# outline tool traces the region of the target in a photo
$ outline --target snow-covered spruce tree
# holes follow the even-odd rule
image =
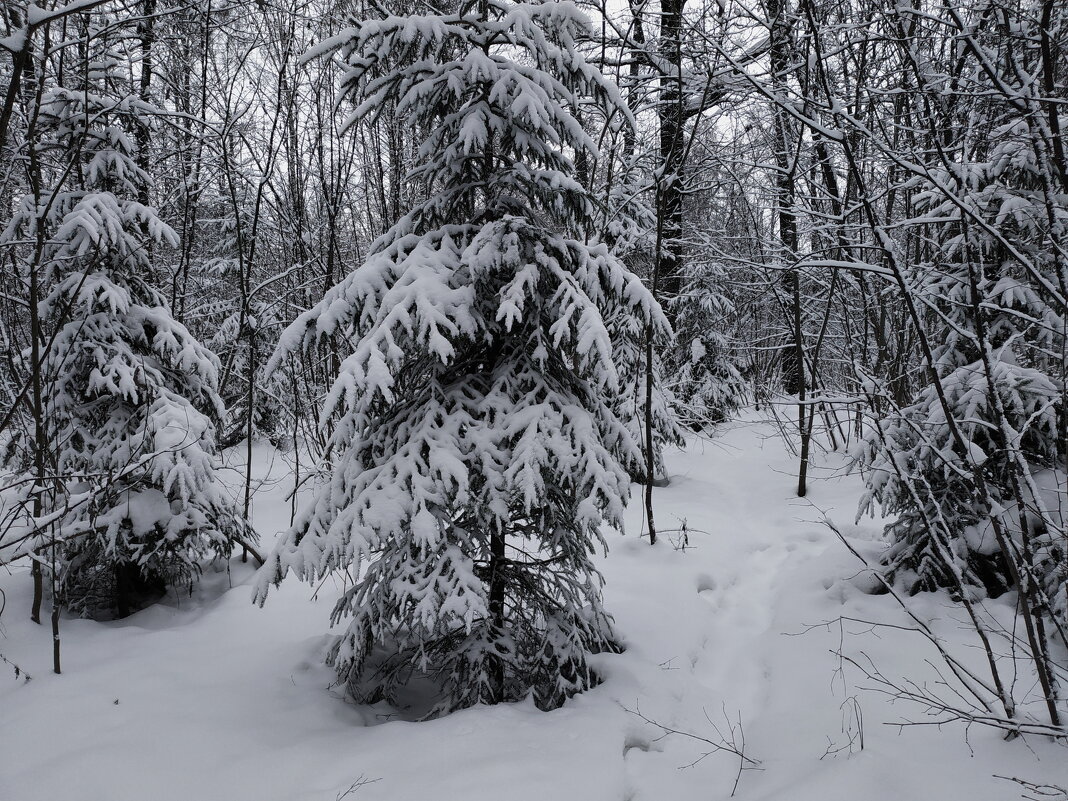
[[[624,312],[608,322],[608,327],[613,341],[619,389],[614,401],[614,410],[627,429],[634,441],[642,445],[643,459],[628,465],[632,480],[645,484],[647,480],[649,454],[645,447],[648,426],[651,432],[653,481],[665,476],[664,449],[668,446],[683,447],[684,433],[675,414],[675,398],[664,388],[661,349],[669,340],[665,335],[654,342],[652,379],[650,383],[646,367],[649,350],[646,346],[646,326],[632,314]],[[647,415],[645,400],[652,397],[651,415]]]
[[[645,484],[651,455],[653,480],[665,475],[663,454],[666,446],[683,446],[684,434],[675,412],[676,398],[664,387],[662,353],[672,345],[672,338],[653,329],[652,374],[646,369],[650,350],[647,346],[648,325],[625,309],[606,321],[614,343],[614,354],[619,381],[619,390],[615,397],[615,410],[635,441],[642,444],[643,458],[630,466],[631,478]],[[652,273],[656,221],[653,211],[642,201],[636,173],[636,163],[619,164],[619,171],[608,189],[608,200],[599,209],[602,238],[612,251],[630,270],[648,283]],[[652,398],[651,415],[646,414],[646,397]],[[645,447],[646,436],[651,435],[652,445],[651,454]]]
[[[891,577],[899,577],[911,592],[957,586],[957,572],[966,583],[998,596],[1014,583],[989,521],[992,505],[976,491],[972,463],[985,474],[988,488],[996,491],[995,503],[1009,528],[1016,531],[1019,509],[1013,497],[1012,464],[999,444],[994,422],[997,412],[979,365],[972,362],[942,376],[945,396],[954,412],[955,424],[971,445],[968,454],[957,454],[950,426],[933,386],[926,387],[912,404],[877,422],[854,453],[865,471],[867,490],[859,513],[874,512],[876,505],[895,519],[885,527],[890,546],[883,560]],[[1040,372],[999,359],[994,365],[1000,403],[1009,411],[1009,422],[1020,425],[1020,442],[1033,462],[1047,461],[1053,454],[1048,448],[1056,429],[1056,387]]]
[[[1064,571],[1063,522],[1050,498],[1060,480],[1052,471],[1059,458],[1058,416],[1061,411],[1064,320],[1051,306],[1050,291],[1060,283],[1043,197],[1034,174],[1037,160],[1021,121],[1003,121],[989,138],[990,148],[964,143],[973,161],[954,165],[953,170],[935,169],[913,202],[929,219],[941,221],[932,239],[940,240],[935,262],[916,265],[917,293],[940,321],[933,353],[939,385],[926,385],[910,405],[893,411],[872,428],[856,454],[866,472],[867,490],[860,512],[871,511],[876,503],[895,518],[886,528],[890,547],[884,559],[890,574],[899,576],[912,591],[971,584],[995,595],[1008,590],[1023,573],[1044,576],[1060,606]],[[990,520],[993,516],[1011,541],[999,542]],[[986,492],[979,491],[976,472]]]
[[[456,13],[362,18],[320,50],[338,50],[348,67],[346,86],[358,103],[354,117],[371,114],[389,98],[423,137],[413,174],[433,189],[374,244],[371,256],[286,331],[273,363],[338,331],[350,335],[354,344],[321,414],[335,417],[332,476],[262,568],[257,601],[290,570],[310,582],[336,570],[350,571],[354,581],[333,609],[332,622],[348,621],[329,656],[340,680],[357,699],[391,698],[413,676],[428,677],[441,689],[432,713],[532,696],[539,708],[552,708],[599,681],[587,657],[614,644],[609,618],[601,607],[599,574],[591,561],[602,523],[618,526],[628,487],[625,465],[640,458],[639,449],[613,409],[618,381],[606,319],[625,312],[660,331],[667,325],[651,295],[603,244],[588,244],[583,234],[594,212],[593,199],[574,178],[573,154],[596,149],[573,115],[580,102],[625,108],[613,88],[580,56],[575,41],[588,23],[571,3],[519,4],[488,0],[462,5]]]
[[[31,196],[21,202],[4,237],[9,240],[21,235],[32,242],[41,231],[39,260],[26,268],[36,270],[43,291],[39,310],[42,334],[48,340],[41,366],[45,404],[41,426],[55,487],[48,514],[54,521],[47,539],[50,564],[55,541],[58,601],[87,617],[123,616],[158,597],[167,587],[189,586],[198,573],[202,557],[228,555],[235,534],[243,531],[215,475],[214,418],[222,412],[216,389],[218,360],[172,318],[163,295],[153,287],[152,249],[175,244],[177,237],[152,208],[138,201],[150,178],[138,165],[131,130],[139,116],[155,112],[136,96],[116,94],[115,60],[105,52],[92,64],[84,89],[57,88],[44,92],[34,144],[43,175],[63,175],[65,163],[80,180],[53,192],[47,214],[40,216]],[[15,457],[28,464],[28,454]]]
[[[731,358],[729,341],[722,332],[723,324],[734,312],[733,304],[722,290],[724,271],[716,264],[690,259],[684,269],[680,292],[671,302],[677,344],[667,355],[667,364],[665,370],[680,420],[695,428],[724,421],[743,403],[746,390],[745,382]]]

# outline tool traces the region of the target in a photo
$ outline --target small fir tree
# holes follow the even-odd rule
[[[595,202],[575,177],[574,154],[595,155],[595,146],[575,118],[580,102],[627,114],[619,97],[575,47],[588,24],[571,3],[516,4],[485,0],[462,5],[455,13],[361,18],[320,52],[338,50],[348,67],[346,86],[358,104],[353,119],[365,117],[391,100],[423,138],[412,175],[433,190],[375,243],[370,257],[287,330],[273,362],[338,332],[354,342],[321,414],[334,419],[332,476],[262,568],[258,600],[290,570],[310,582],[338,569],[350,571],[354,581],[334,607],[332,622],[348,621],[330,656],[340,679],[358,699],[391,698],[414,675],[429,676],[441,689],[432,713],[532,696],[539,707],[549,709],[599,681],[588,656],[614,646],[610,620],[600,604],[600,577],[591,556],[603,542],[600,524],[619,525],[629,485],[624,465],[640,459],[639,449],[615,410],[618,379],[607,319],[629,314],[661,333],[667,325],[651,296],[604,244],[590,244],[584,236]]]
[[[80,614],[97,617],[123,616],[157,597],[168,587],[191,586],[205,557],[229,554],[235,534],[246,532],[234,516],[228,496],[215,478],[214,419],[222,413],[216,389],[218,360],[173,319],[163,296],[153,287],[152,249],[177,243],[175,232],[138,198],[146,196],[150,178],[137,164],[131,129],[139,118],[155,111],[135,96],[114,94],[123,83],[106,51],[94,62],[84,89],[56,88],[43,93],[36,156],[45,165],[72,164],[71,173],[80,177],[74,188],[54,191],[48,213],[40,217],[31,197],[23,200],[4,235],[34,239],[39,225],[46,231],[37,272],[44,291],[39,314],[48,342],[40,367],[46,404],[41,429],[46,443],[25,442],[10,457],[28,469],[33,447],[45,447],[54,481],[50,500],[48,550],[56,553],[58,600]]]
[[[646,340],[650,332],[641,319],[625,310],[607,322],[615,347],[615,359],[619,380],[619,390],[615,399],[615,409],[636,443],[641,443],[644,454],[641,461],[628,466],[632,479],[646,484],[649,455],[646,449],[646,427],[651,428],[653,479],[665,477],[664,450],[667,446],[683,447],[685,440],[675,410],[676,399],[664,386],[662,353],[672,345],[671,338],[653,331],[652,354],[652,377],[648,373],[649,350]],[[655,215],[641,200],[634,162],[619,165],[619,173],[600,212],[604,219],[599,222],[603,238],[617,257],[648,284],[651,278],[653,259],[650,252],[655,246]],[[646,397],[652,397],[651,416],[647,416]]]
[[[685,267],[681,291],[671,302],[676,338],[675,345],[666,356],[665,376],[670,376],[667,382],[674,397],[679,420],[696,429],[724,421],[741,406],[745,398],[746,383],[731,357],[730,342],[723,332],[723,321],[734,315],[734,306],[722,289],[726,273],[719,264],[690,259]]]
[[[1048,585],[1050,601],[1041,601],[1047,612],[1063,607],[1063,522],[1047,491],[1060,480],[1050,472],[1063,456],[1058,422],[1064,395],[1055,378],[1062,366],[1064,320],[1051,306],[1048,288],[1058,285],[1056,257],[1038,244],[1051,238],[1026,125],[1014,120],[995,127],[990,146],[971,152],[974,161],[946,170],[931,170],[932,180],[916,197],[916,206],[930,218],[942,221],[936,262],[917,265],[914,278],[920,294],[941,323],[933,353],[939,386],[926,385],[912,403],[883,417],[862,442],[855,456],[866,473],[867,492],[861,504],[861,514],[880,506],[884,513],[896,516],[885,529],[890,545],[884,559],[889,572],[914,592],[964,583],[998,596],[1014,585],[1014,572],[1033,574]],[[1011,539],[1011,565],[991,526],[993,517]],[[977,492],[976,474],[980,473],[987,495]]]

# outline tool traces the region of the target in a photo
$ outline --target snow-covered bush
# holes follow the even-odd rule
[[[1048,207],[1028,126],[1008,114],[993,126],[994,135],[980,143],[965,142],[968,161],[929,171],[929,179],[919,184],[914,204],[932,225],[930,236],[937,243],[933,260],[916,265],[911,278],[933,321],[933,380],[911,404],[887,414],[869,433],[856,455],[866,472],[868,490],[860,512],[872,510],[876,504],[896,518],[886,529],[891,544],[884,561],[914,591],[964,583],[997,595],[1015,585],[1018,575],[1036,575],[1054,589],[1064,576],[1063,523],[1041,497],[1034,476],[1055,467],[1064,455],[1058,416],[1063,414],[1063,318],[1059,312],[1057,261],[1051,242],[1050,215],[1068,220],[1066,209]],[[1005,532],[1007,539],[999,543],[991,524]],[[984,108],[972,113],[999,114],[998,108]],[[1051,604],[1035,599],[1048,612]]]
[[[890,545],[884,559],[891,575],[899,575],[911,592],[955,585],[954,571],[958,570],[966,582],[998,595],[1013,583],[988,521],[993,500],[1008,529],[1017,529],[1013,483],[1014,463],[999,445],[994,412],[982,366],[974,363],[953,370],[941,380],[944,397],[954,412],[955,424],[971,446],[967,453],[958,453],[936,388],[928,385],[913,404],[877,423],[853,453],[865,471],[867,487],[860,513],[875,512],[877,505],[886,514],[897,516],[885,529]],[[1059,397],[1055,386],[1040,372],[999,361],[993,366],[1000,401],[1009,414],[1009,422],[1021,435],[1021,445],[1032,462],[1049,463],[1057,418],[1052,403]],[[972,470],[980,470],[997,495],[991,500],[978,495]]]

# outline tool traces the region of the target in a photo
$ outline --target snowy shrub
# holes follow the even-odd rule
[[[884,559],[892,576],[900,573],[911,592],[955,585],[953,573],[959,571],[966,583],[983,587],[994,595],[1005,591],[1012,583],[997,542],[986,522],[992,513],[990,501],[977,494],[972,469],[982,470],[989,485],[999,494],[992,499],[1009,529],[1018,528],[1014,520],[1013,474],[1015,466],[999,443],[983,365],[973,363],[957,368],[942,379],[943,392],[954,413],[956,424],[971,445],[969,453],[958,454],[935,387],[926,387],[915,402],[871,429],[854,454],[866,472],[867,489],[860,512],[874,512],[877,504],[885,514],[897,516],[885,529],[891,545]],[[1022,434],[1020,443],[1032,462],[1049,463],[1056,420],[1053,404],[1059,394],[1048,378],[1037,371],[998,361],[994,373],[1001,403],[1008,412],[1010,425]]]
[[[967,154],[971,160],[947,168],[931,169],[913,201],[932,226],[936,260],[915,265],[912,277],[918,295],[937,324],[932,355],[935,382],[922,389],[912,403],[883,417],[856,454],[866,472],[868,490],[860,512],[873,510],[876,503],[896,518],[886,529],[890,545],[885,560],[890,573],[901,577],[912,591],[964,583],[997,595],[1015,585],[1018,575],[1036,575],[1057,597],[1064,576],[1063,523],[1043,499],[1033,476],[1053,467],[1063,456],[1058,416],[1063,415],[1063,319],[1056,311],[1056,258],[1038,245],[1052,236],[1031,142],[1021,121],[992,124],[994,135]],[[992,525],[1004,531],[1009,539],[999,544]],[[1048,614],[1051,604],[1038,601]]]

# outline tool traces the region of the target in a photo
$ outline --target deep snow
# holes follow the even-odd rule
[[[430,722],[391,721],[387,710],[354,707],[329,687],[333,673],[321,663],[337,586],[328,581],[318,591],[290,579],[259,610],[250,603],[251,568],[237,560],[206,575],[193,598],[173,599],[119,622],[62,621],[64,676],[53,675],[49,629],[28,622],[30,579],[21,568],[0,577],[7,604],[0,621],[0,653],[33,676],[30,682],[15,681],[7,665],[0,664],[0,800],[15,801],[333,801],[360,780],[348,797],[354,801],[435,799],[439,801],[710,801],[729,797],[738,776],[738,759],[689,736],[671,733],[638,717],[717,742],[741,722],[746,755],[760,764],[740,775],[736,798],[780,801],[1018,799],[1020,788],[994,774],[1068,785],[1068,751],[1036,737],[1006,742],[992,730],[885,725],[924,718],[924,711],[863,688],[870,683],[833,654],[840,644],[850,655],[868,654],[886,676],[931,679],[929,646],[913,634],[832,622],[843,616],[905,624],[907,620],[890,597],[865,595],[860,564],[819,520],[826,510],[864,554],[878,553],[880,521],[852,522],[862,484],[856,476],[842,476],[845,459],[839,453],[817,456],[809,499],[795,498],[795,462],[772,425],[752,414],[667,457],[671,483],[654,494],[659,527],[688,530],[689,547],[680,549],[680,531],[665,532],[655,548],[642,538],[640,493],[635,491],[625,535],[610,533],[604,599],[627,646],[625,653],[597,657],[606,682],[549,714],[525,704],[475,708]],[[267,547],[289,518],[286,465],[270,448],[257,447],[255,468],[264,482],[255,498],[254,519]],[[916,609],[967,656],[970,643],[945,596],[918,598]]]

